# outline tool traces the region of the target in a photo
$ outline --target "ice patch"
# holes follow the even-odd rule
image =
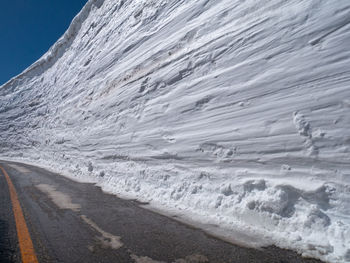
[[[86,223],[92,228],[100,234],[102,236],[97,237],[97,238],[101,243],[104,246],[109,247],[113,249],[118,249],[122,247],[123,245],[124,244],[120,241],[121,239],[121,237],[113,235],[103,230],[90,219],[87,216],[83,215],[81,217],[85,223]]]
[[[40,184],[35,186],[42,192],[48,195],[50,198],[59,208],[64,209],[68,209],[76,212],[81,210],[81,206],[78,204],[72,203],[71,197],[68,195],[56,190],[57,189],[53,186],[45,184]]]
[[[22,166],[21,166],[14,164],[10,164],[7,166],[9,166],[20,172],[25,174],[30,173],[32,172],[28,169]]]

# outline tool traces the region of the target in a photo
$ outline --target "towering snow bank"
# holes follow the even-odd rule
[[[237,230],[269,240],[282,247],[293,248],[305,254],[333,262],[350,262],[350,44],[350,4],[349,0],[331,1],[274,0],[268,1],[199,0],[195,1],[146,0],[132,1],[104,0],[94,1],[90,0],[61,39],[37,62],[27,70],[0,88],[0,152],[2,157],[29,161],[50,166],[74,177],[97,182],[106,190],[148,201],[154,206],[177,211],[185,216],[193,216],[201,224],[219,224],[222,229]]]

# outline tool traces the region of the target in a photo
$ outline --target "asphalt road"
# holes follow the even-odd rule
[[[202,231],[143,208],[136,201],[124,200],[112,195],[103,193],[100,188],[93,185],[74,182],[64,177],[33,166],[1,161],[0,165],[7,173],[15,188],[38,262],[65,262],[69,263],[80,262],[116,262],[120,263],[127,262],[145,263],[160,262],[190,263],[205,262],[221,262],[244,263],[262,262],[271,263],[313,263],[322,261],[302,258],[294,252],[273,247],[268,247],[260,250],[240,247],[215,238]],[[0,262],[22,262],[23,257],[20,247],[21,243],[16,223],[13,208],[13,202],[10,196],[10,189],[4,173],[0,169]]]

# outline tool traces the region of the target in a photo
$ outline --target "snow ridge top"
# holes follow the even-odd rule
[[[83,23],[90,14],[94,7],[99,8],[103,5],[104,0],[89,0],[84,6],[82,10],[78,13],[71,23],[68,29],[63,35],[42,57],[21,73],[10,80],[1,86],[0,85],[0,89],[11,89],[15,87],[20,85],[28,79],[32,78],[32,77],[41,75],[46,70],[53,66],[57,61],[71,45],[76,37]]]

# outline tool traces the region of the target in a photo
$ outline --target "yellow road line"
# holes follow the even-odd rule
[[[23,213],[18,198],[15,188],[9,176],[3,167],[0,166],[0,170],[1,169],[6,179],[9,188],[13,211],[15,219],[18,239],[22,260],[23,263],[38,263],[38,262],[33,245]]]

